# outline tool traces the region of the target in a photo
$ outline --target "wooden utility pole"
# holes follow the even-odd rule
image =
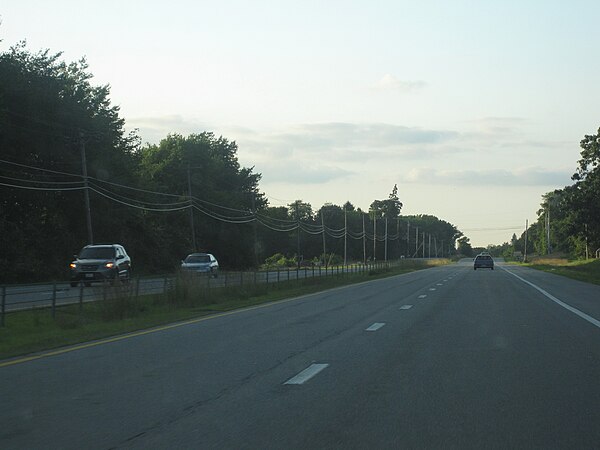
[[[91,211],[89,193],[88,175],[87,170],[86,155],[84,134],[81,130],[79,134],[80,140],[80,146],[82,165],[82,170],[84,185],[84,194],[86,214],[86,218],[88,237],[88,244],[94,244],[91,216]]]

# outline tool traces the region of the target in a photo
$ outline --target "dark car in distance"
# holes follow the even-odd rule
[[[474,270],[477,270],[479,268],[489,268],[494,271],[494,261],[490,255],[488,254],[480,254],[478,255],[477,255],[474,261]]]
[[[86,245],[70,264],[70,286],[75,287],[82,281],[86,286],[90,286],[92,282],[101,282],[108,281],[112,283],[119,281],[129,282],[132,267],[130,258],[122,245],[115,244]]]

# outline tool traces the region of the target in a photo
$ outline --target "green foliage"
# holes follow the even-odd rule
[[[186,254],[197,250],[215,253],[222,268],[255,267],[270,254],[267,264],[293,268],[299,261],[323,260],[330,264],[340,264],[345,253],[348,261],[383,260],[386,249],[389,260],[413,255],[415,239],[410,233],[417,228],[436,237],[432,253],[450,254],[460,233],[454,226],[433,216],[402,216],[397,184],[386,199],[373,201],[368,214],[348,201],[341,206],[326,203],[316,212],[308,202],[297,200],[286,207],[271,207],[259,189],[260,174],[239,164],[235,142],[209,132],[192,133],[188,136],[169,134],[156,145],[142,145],[136,132],[126,134],[118,106],[112,105],[109,85],[95,86],[85,58],[71,63],[63,61],[60,53],[53,54],[46,50],[35,53],[28,50],[23,42],[0,54],[0,159],[22,165],[0,164],[0,175],[3,180],[16,179],[20,182],[83,183],[82,148],[86,156],[94,243],[123,243],[132,258],[134,273],[171,273]],[[83,190],[28,190],[0,185],[0,247],[3,253],[0,263],[1,282],[65,280],[71,256],[88,243]],[[166,212],[132,206],[131,196],[146,204],[173,202],[194,204],[193,214],[189,209]],[[128,304],[108,304],[107,317],[133,315]],[[193,296],[188,285],[181,284],[182,298]],[[150,192],[163,193],[169,197],[158,197]],[[363,229],[367,236],[367,243],[362,242]],[[249,219],[258,218],[261,223],[250,223]],[[298,254],[293,257],[277,256]]]
[[[276,253],[270,257],[266,258],[264,263],[262,267],[266,269],[274,268],[278,268],[297,267],[297,260],[296,256],[288,258],[284,255],[280,253]]]
[[[474,252],[468,238],[464,236],[461,236],[457,241],[458,245],[457,250],[458,253],[467,257],[472,257]]]
[[[575,258],[583,258],[586,254],[593,255],[596,249],[600,248],[600,186],[600,128],[597,134],[587,135],[581,140],[580,145],[582,150],[576,173],[572,177],[575,183],[569,186],[549,192],[543,195],[537,221],[530,226],[528,236],[534,250],[539,254],[547,254],[550,250],[567,254]],[[549,220],[550,240],[548,242],[548,216]],[[523,242],[523,236],[518,240]]]
[[[391,219],[395,219],[399,217],[403,205],[400,201],[398,197],[398,189],[396,184],[395,184],[388,198],[384,200],[376,200],[370,204],[370,213],[376,218]]]
[[[44,175],[21,166],[1,166],[0,175],[25,180],[38,179],[42,176],[53,183],[80,181],[62,173],[82,173],[80,147],[86,145],[88,174],[99,180],[132,183],[135,178],[136,149],[139,143],[137,136],[124,134],[124,121],[118,116],[119,108],[110,104],[108,86],[93,86],[85,59],[68,64],[60,60],[61,54],[50,54],[48,50],[30,53],[23,42],[0,54],[0,144],[2,159],[56,171],[51,175]],[[0,261],[0,269],[5,281],[31,280],[43,276],[47,278],[63,278],[70,255],[86,242],[86,230],[82,191],[41,191],[3,188],[0,200],[0,246],[4,254]],[[135,214],[101,197],[91,199],[97,240],[124,241],[129,234],[128,225]]]

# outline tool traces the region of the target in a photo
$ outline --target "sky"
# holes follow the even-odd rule
[[[580,155],[579,141],[587,134],[595,134],[600,124],[600,58],[596,57],[600,36],[600,1],[486,1],[350,1],[234,1],[132,1],[4,0],[0,6],[0,50],[26,39],[29,50],[50,49],[70,61],[86,57],[95,84],[110,84],[112,103],[119,106],[128,129],[138,129],[144,143],[157,143],[169,133],[187,134],[211,131],[237,143],[239,163],[262,174],[260,185],[272,206],[286,205],[299,198],[317,209],[327,202],[340,205],[348,201],[366,211],[373,200],[387,198],[396,183],[404,214],[430,214],[456,225],[476,247],[505,242],[535,220],[544,193],[569,185]]]

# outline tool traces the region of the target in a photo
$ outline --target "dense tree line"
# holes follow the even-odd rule
[[[110,104],[110,86],[93,86],[85,59],[68,64],[61,60],[61,55],[44,51],[32,53],[21,43],[0,54],[0,247],[4,253],[0,263],[1,282],[11,282],[66,278],[66,266],[74,254],[93,237],[93,243],[122,243],[133,258],[134,271],[150,273],[172,271],[186,253],[196,250],[215,252],[224,268],[256,267],[272,254],[280,253],[300,263],[328,262],[345,255],[349,261],[424,256],[449,255],[462,234],[454,226],[433,216],[401,216],[402,203],[395,185],[387,198],[374,201],[366,212],[348,202],[343,205],[326,204],[316,210],[301,199],[285,207],[271,206],[259,188],[260,174],[238,164],[236,143],[208,132],[183,136],[171,133],[155,145],[142,145],[136,132],[126,133],[118,107]],[[85,192],[89,194],[91,227],[87,230]]]
[[[490,247],[494,254],[510,258],[516,253],[531,255],[562,254],[568,257],[578,259],[593,257],[600,248],[600,128],[596,134],[587,135],[580,141],[581,155],[576,171],[572,177],[573,184],[547,193],[542,196],[541,206],[537,213],[537,220],[533,223],[518,237],[514,234],[510,242]]]

